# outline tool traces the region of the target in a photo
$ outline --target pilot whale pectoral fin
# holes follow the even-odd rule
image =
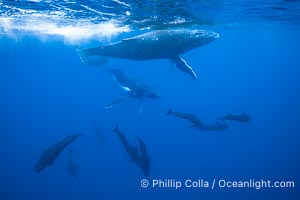
[[[178,55],[175,55],[170,58],[170,60],[171,60],[175,63],[177,68],[182,71],[188,74],[195,80],[197,77],[197,76],[191,67],[187,64],[185,60]]]

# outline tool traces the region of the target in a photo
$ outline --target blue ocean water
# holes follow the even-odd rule
[[[300,85],[300,22],[299,1],[197,1],[193,0],[163,1],[146,0],[140,1],[60,1],[0,1],[0,161],[0,199],[141,199],[300,199],[299,183]],[[101,66],[85,66],[81,62],[75,48],[110,44],[151,30],[185,28],[192,28],[216,31],[221,36],[216,41],[183,54],[184,58],[199,76],[196,81],[172,66],[168,60],[136,61],[110,58]],[[125,93],[106,70],[117,67],[135,79],[144,81],[159,91],[160,99],[131,99],[107,110],[101,107]],[[230,113],[239,113],[243,110],[251,116],[252,120],[246,123],[227,121],[229,128],[223,131],[207,131],[194,129],[189,122],[166,114],[170,108],[174,111],[196,114],[204,123],[213,124],[218,118]],[[131,144],[136,146],[140,137],[145,143],[151,160],[149,177],[145,175],[130,159],[116,133],[111,131],[117,125]],[[33,170],[42,153],[50,146],[60,141],[69,134],[83,134],[65,149],[50,166],[38,173]],[[223,181],[279,181],[282,185],[293,182],[293,187],[222,187]],[[70,175],[67,168],[68,152],[74,149],[73,160],[79,166],[77,178]],[[175,183],[182,183],[182,187],[176,189],[173,184],[158,187],[153,185],[154,180]],[[204,184],[191,188],[184,185],[186,180],[207,182],[209,187]],[[140,187],[143,179],[150,181],[147,188]]]

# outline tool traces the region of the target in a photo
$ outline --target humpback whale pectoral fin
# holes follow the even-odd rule
[[[185,60],[178,55],[175,55],[170,58],[170,60],[171,60],[175,63],[177,68],[182,71],[188,74],[195,80],[197,77],[197,76],[193,70],[187,63]]]
[[[125,42],[136,41],[134,40],[138,41],[141,39],[133,37],[131,38],[126,38],[122,39],[122,42]]]
[[[82,64],[90,66],[99,66],[103,65],[107,63],[108,58],[104,56],[97,55],[97,51],[101,52],[100,51],[101,48],[85,49],[77,48],[76,50],[82,63]]]
[[[85,50],[85,49],[78,48],[76,49],[78,56],[79,54],[79,57],[81,61],[84,65],[88,64],[88,56]]]
[[[111,102],[110,103],[103,106],[102,107],[106,109],[111,108],[127,100],[129,98],[126,96],[121,96],[115,99]]]
[[[170,61],[170,72],[173,72],[175,67],[175,63],[171,60]]]

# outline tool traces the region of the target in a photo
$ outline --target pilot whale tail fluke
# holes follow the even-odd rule
[[[170,108],[166,114],[167,115],[171,115],[172,113],[171,109]]]

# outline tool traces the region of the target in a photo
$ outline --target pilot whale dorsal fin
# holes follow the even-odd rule
[[[174,55],[170,57],[170,60],[173,61],[178,69],[188,74],[195,80],[197,77],[196,73],[193,71],[192,67],[190,67],[184,59],[178,55]]]

